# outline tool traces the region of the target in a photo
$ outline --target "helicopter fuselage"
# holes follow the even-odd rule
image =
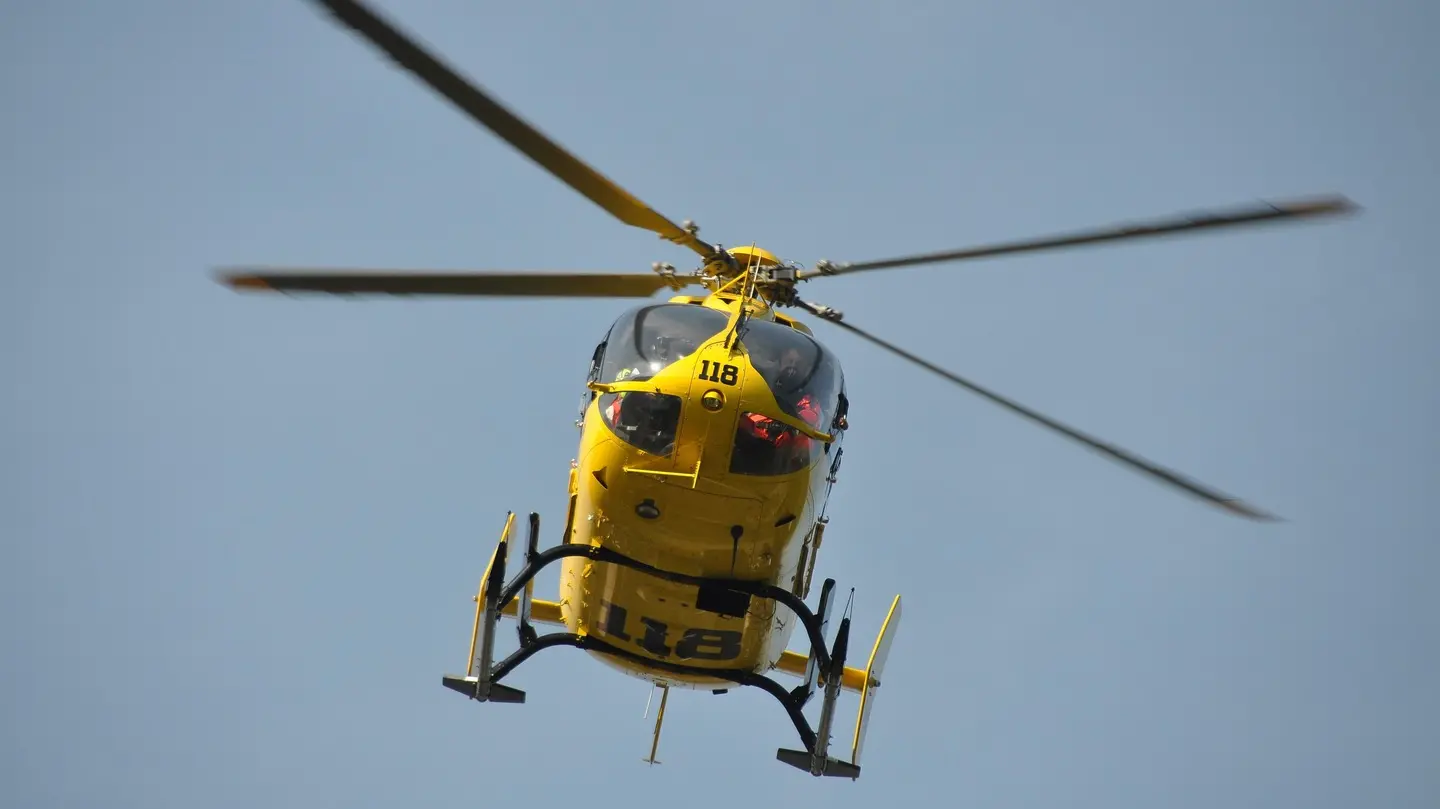
[[[580,426],[581,437],[570,480],[566,542],[602,546],[655,568],[708,579],[741,579],[777,585],[804,598],[810,588],[817,540],[839,457],[845,395],[838,362],[805,328],[753,299],[714,293],[704,298],[680,297],[625,314],[596,349]],[[700,587],[659,579],[641,570],[575,557],[564,560],[560,580],[560,611],[569,632],[595,636],[635,656],[593,655],[630,675],[675,686],[726,687],[727,680],[664,670],[651,661],[679,663],[692,667],[765,672],[780,662],[797,621],[792,612],[771,600],[707,593]],[[777,360],[793,344],[807,350],[798,371],[780,382]],[[809,394],[819,413],[781,404],[796,393]],[[642,356],[655,345],[690,341],[666,357]],[[625,371],[648,362],[654,372],[639,382]],[[625,397],[640,397],[643,407],[627,415]],[[755,423],[768,422],[769,434],[756,437]]]

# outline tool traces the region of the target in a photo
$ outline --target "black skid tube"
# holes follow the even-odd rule
[[[501,610],[545,567],[563,558],[582,557],[595,561],[617,564],[672,582],[700,586],[712,586],[776,601],[791,609],[801,621],[809,638],[812,656],[816,658],[822,671],[829,671],[830,655],[816,615],[798,596],[783,588],[761,582],[732,579],[708,578],[668,571],[643,563],[604,547],[575,544],[554,546],[527,559],[525,566],[501,592],[499,606]],[[636,656],[647,664],[658,664],[659,661]],[[697,668],[698,672],[709,673],[710,669]]]

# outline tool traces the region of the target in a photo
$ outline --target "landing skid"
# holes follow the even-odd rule
[[[851,617],[842,615],[833,646],[825,643],[835,584],[833,578],[823,581],[817,611],[812,611],[800,597],[780,587],[752,581],[697,577],[656,568],[606,548],[570,543],[538,551],[539,514],[530,513],[524,567],[506,584],[505,572],[514,516],[512,512],[476,595],[476,620],[467,675],[443,675],[442,685],[481,702],[524,703],[526,692],[499,682],[529,658],[543,649],[566,646],[636,661],[654,669],[684,675],[711,677],[763,690],[780,702],[798,733],[803,749],[779,749],[776,759],[814,775],[859,778],[859,755],[871,702],[899,615],[899,597],[895,599],[864,673],[845,668]],[[532,622],[534,577],[555,561],[574,557],[623,566],[667,581],[698,586],[715,597],[703,599],[729,606],[735,597],[768,599],[782,604],[794,612],[806,631],[812,651],[805,664],[803,684],[789,690],[771,678],[746,669],[715,669],[653,659],[589,635],[561,632],[538,635]],[[850,762],[828,755],[834,711],[847,674],[861,674],[860,685],[849,689],[861,692],[861,703]],[[500,619],[518,597],[513,613],[518,623],[519,649],[498,663],[494,659],[494,636]],[[818,728],[812,728],[802,710],[818,690],[823,690]]]

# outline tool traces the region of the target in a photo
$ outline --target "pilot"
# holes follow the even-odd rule
[[[660,335],[655,338],[652,348],[652,355],[660,364],[662,368],[694,352],[698,347],[698,341],[691,335],[679,334],[681,335]]]
[[[782,351],[778,360],[776,372],[776,387],[786,391],[793,388],[799,379],[802,369],[802,359],[799,349],[793,346],[787,346]]]
[[[792,345],[784,348],[776,359],[771,362],[764,375],[774,380],[770,386],[782,408],[789,404],[788,411],[793,412],[808,424],[818,429],[821,422],[821,410],[811,393],[801,384],[806,364],[799,349]],[[796,393],[800,394],[798,399],[792,398]]]

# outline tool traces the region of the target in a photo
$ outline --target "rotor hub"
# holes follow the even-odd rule
[[[774,303],[786,304],[793,300],[795,282],[800,279],[801,266],[784,261],[769,251],[752,244],[719,250],[706,264],[700,273],[718,283],[718,287],[727,285],[742,277],[750,293],[758,295]]]

